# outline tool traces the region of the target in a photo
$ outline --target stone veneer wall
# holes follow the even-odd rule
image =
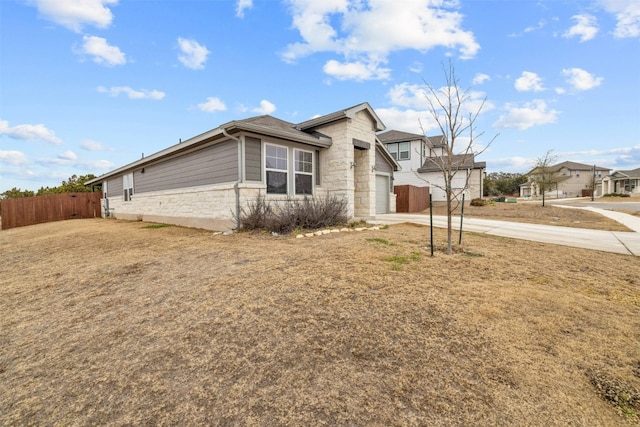
[[[221,231],[226,231],[235,227],[236,197],[234,183],[226,183],[181,189],[135,194],[130,202],[123,201],[121,197],[113,197],[109,198],[110,215],[118,219],[147,221],[163,223]],[[248,202],[253,200],[266,189],[265,184],[255,183],[238,183],[240,208],[246,208]]]
[[[366,112],[362,111],[357,113],[355,118],[342,120],[319,127],[318,131],[332,137],[332,146],[321,153],[322,189],[329,195],[334,195],[346,197],[348,202],[348,213],[350,217],[370,218],[375,216],[375,174],[372,169],[375,164],[375,132],[372,120]],[[353,138],[370,143],[371,147],[369,150],[355,150],[353,144]]]
[[[347,121],[343,120],[320,127],[319,131],[331,137],[332,139],[332,146],[328,149],[324,149],[320,154],[321,185],[323,192],[329,196],[333,195],[346,198],[349,218],[354,216],[354,199],[353,195],[354,183],[353,171],[351,169],[351,164],[354,160],[353,146],[349,137],[348,132]]]
[[[355,216],[367,219],[375,217],[376,206],[375,165],[375,148],[376,142],[374,124],[368,113],[364,111],[360,111],[356,115],[355,119],[352,119],[350,125],[350,132],[352,137],[369,143],[371,148],[368,150],[356,150],[355,156],[357,157],[356,161],[355,209]]]

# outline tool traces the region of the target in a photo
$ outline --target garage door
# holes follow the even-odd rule
[[[381,214],[388,213],[390,188],[389,183],[389,177],[381,175],[376,175],[376,214]]]

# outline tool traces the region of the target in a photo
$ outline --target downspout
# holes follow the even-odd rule
[[[234,140],[238,142],[238,147],[239,161],[238,180],[234,183],[235,203],[235,219],[236,223],[232,230],[237,230],[240,225],[240,196],[239,183],[242,182],[243,167],[242,156],[242,145],[240,139],[231,135],[223,128],[221,128],[223,135],[228,138]]]

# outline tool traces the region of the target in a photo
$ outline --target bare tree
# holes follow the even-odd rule
[[[542,195],[542,206],[545,207],[545,194],[547,190],[552,188],[555,183],[556,187],[559,180],[558,171],[553,168],[553,164],[558,160],[558,157],[552,154],[553,150],[549,150],[543,155],[535,160],[534,168],[529,173],[530,180],[536,183]]]
[[[442,135],[441,150],[435,152],[435,156],[427,158],[427,162],[431,163],[442,175],[443,181],[442,185],[431,183],[436,187],[442,189],[446,196],[447,218],[447,254],[452,254],[452,220],[453,212],[460,206],[460,197],[469,185],[470,172],[475,156],[480,154],[486,150],[498,135],[494,136],[486,145],[479,146],[478,142],[485,132],[477,133],[475,123],[486,102],[486,98],[482,99],[480,105],[475,108],[470,108],[472,102],[470,89],[462,89],[453,64],[450,60],[447,68],[443,64],[443,70],[447,86],[437,89],[425,81],[427,89],[426,96],[429,106],[428,110],[435,121]],[[454,186],[456,181],[461,181],[460,177],[456,177],[461,171],[465,174],[463,185]],[[421,123],[421,129],[426,136],[425,130]]]

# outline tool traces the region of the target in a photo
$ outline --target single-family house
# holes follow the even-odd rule
[[[630,170],[619,170],[609,174],[602,179],[602,194],[628,194],[635,197],[640,197],[640,168]]]
[[[91,181],[86,185],[102,185],[104,214],[115,218],[167,223],[216,230],[235,229],[239,213],[261,194],[275,203],[307,197],[337,196],[346,199],[349,217],[368,219],[378,214],[395,211],[395,197],[392,191],[393,174],[400,167],[376,137],[376,133],[386,128],[370,105],[365,103],[296,124],[267,115],[232,121],[107,173]]]
[[[569,161],[565,161],[548,167],[546,171],[547,175],[551,175],[553,183],[547,185],[545,192],[545,196],[554,198],[575,197],[582,197],[590,195],[593,188],[595,191],[593,196],[598,196],[602,195],[601,182],[602,177],[610,173],[610,169],[593,165],[588,165]],[[541,169],[536,167],[527,173],[527,182],[520,185],[520,197],[536,197],[541,196],[540,189]]]
[[[446,195],[442,170],[448,162],[453,162],[452,168],[458,171],[452,183],[453,189],[457,192],[464,193],[466,200],[483,196],[483,181],[485,174],[486,162],[476,162],[474,154],[462,155],[455,155],[450,158],[446,155],[446,142],[443,136],[426,137],[422,135],[393,130],[377,134],[380,140],[400,166],[400,170],[394,174],[394,186],[410,185],[416,187],[429,187],[433,201],[446,201]]]

